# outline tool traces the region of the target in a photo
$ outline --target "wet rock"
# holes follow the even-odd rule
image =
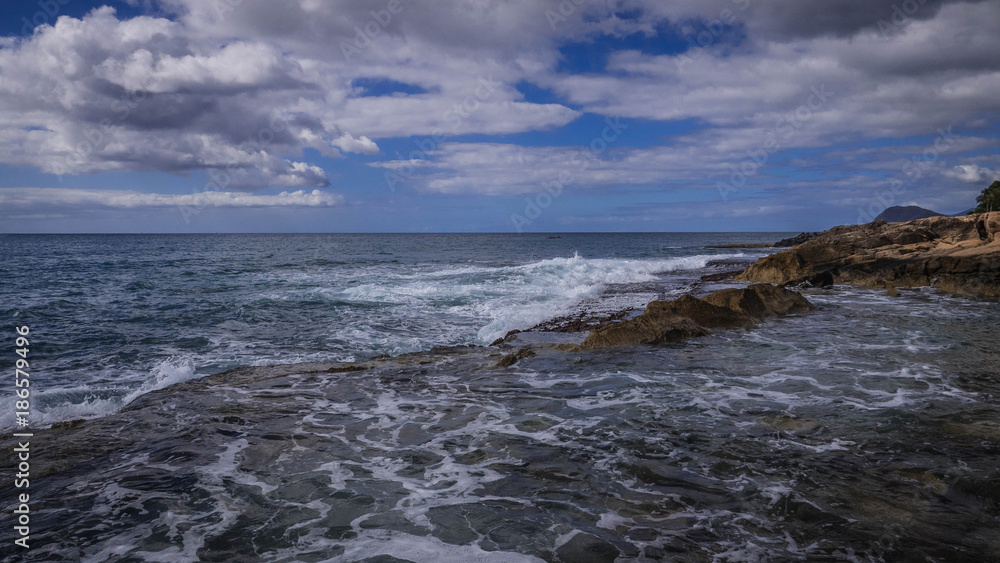
[[[490,346],[498,346],[504,343],[511,338],[516,335],[523,331],[516,329],[508,331],[503,337],[497,339],[490,344]]]
[[[700,281],[703,282],[716,282],[729,280],[733,278],[738,274],[742,272],[742,270],[732,270],[713,274],[708,274],[701,276]]]
[[[662,344],[680,341],[696,337],[707,335],[708,331],[689,318],[678,315],[667,315],[647,316],[643,314],[636,318],[604,326],[591,331],[581,345],[581,349],[588,350],[611,347],[645,344]]]
[[[784,432],[801,436],[808,436],[818,433],[823,427],[822,423],[816,420],[808,419],[801,419],[788,416],[766,416],[758,419],[758,423],[765,427]]]
[[[513,353],[504,356],[496,363],[496,367],[501,368],[510,367],[520,360],[529,357],[533,356],[536,354],[534,350],[526,347],[527,348],[522,348]]]
[[[771,316],[783,316],[788,314],[815,310],[814,306],[799,293],[777,286],[769,284],[754,284],[745,288],[720,290],[705,297],[704,301],[720,307],[743,313],[758,320]]]
[[[672,301],[652,301],[642,314],[635,318],[602,326],[591,331],[581,345],[584,350],[630,345],[670,343],[707,335],[709,328],[752,328],[766,317],[808,311],[816,308],[798,293],[784,288],[767,284],[753,284],[746,288],[720,290],[700,299],[690,296],[684,296]]]
[[[686,295],[672,301],[654,301],[649,304],[644,315],[659,316],[679,315],[690,318],[700,325],[706,328],[749,328],[758,325],[757,319],[743,312],[713,304],[708,301]]]
[[[1000,441],[1000,422],[984,421],[969,423],[952,422],[944,425],[943,429],[946,433],[961,436],[967,436],[979,440]]]
[[[566,563],[613,563],[621,554],[618,548],[606,541],[586,533],[578,533],[567,542],[556,550],[559,561]]]
[[[891,287],[886,290],[886,295],[890,297],[900,297],[901,293],[894,287]]]
[[[659,535],[657,531],[651,528],[636,528],[628,531],[628,537],[634,541],[649,542],[656,540]]]
[[[815,238],[821,234],[820,232],[804,232],[793,237],[776,242],[773,246],[776,247],[792,247],[806,242]]]
[[[937,494],[943,495],[948,492],[948,485],[939,477],[930,472],[912,471],[899,471],[895,474],[906,480],[914,481],[928,488]]]
[[[866,224],[835,227],[792,248],[761,259],[736,276],[736,280],[793,285],[816,279],[828,280],[832,283],[876,288],[933,286],[945,292],[1000,299],[1000,240],[995,236],[1000,230],[1000,211],[982,214],[956,217],[937,216],[904,223],[889,223],[878,221]]]
[[[644,551],[645,557],[655,560],[661,560],[667,557],[667,552],[663,549],[659,547],[653,546],[647,546]]]
[[[589,312],[583,312],[573,315],[558,317],[544,322],[532,327],[529,331],[571,333],[586,332],[600,326],[628,318],[633,312],[633,308],[628,308],[609,315],[600,316]]]

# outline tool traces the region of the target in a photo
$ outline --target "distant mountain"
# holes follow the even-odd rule
[[[883,220],[890,223],[906,222],[929,217],[940,216],[940,213],[916,206],[894,206],[886,209],[875,218],[875,221]]]

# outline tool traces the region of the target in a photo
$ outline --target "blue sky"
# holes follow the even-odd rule
[[[844,0],[817,5],[773,0],[644,0],[374,1],[156,0],[85,2],[81,0],[17,0],[0,6],[0,232],[357,232],[802,231],[866,221],[888,206],[915,204],[951,214],[973,207],[976,194],[999,176],[1000,6],[996,2]]]

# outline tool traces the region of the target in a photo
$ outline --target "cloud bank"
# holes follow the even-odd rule
[[[819,199],[836,197],[840,205],[863,204],[905,170],[907,158],[925,153],[944,133],[951,142],[926,162],[919,178],[906,177],[909,197],[931,189],[985,181],[1000,165],[995,138],[987,134],[1000,114],[1000,3],[953,0],[832,0],[820,6],[774,0],[606,0],[507,0],[377,1],[159,0],[148,15],[124,20],[110,7],[97,8],[81,19],[62,17],[25,38],[0,42],[0,163],[68,175],[123,171],[188,173],[217,169],[228,173],[228,190],[329,187],[339,161],[361,162],[383,173],[397,173],[417,193],[496,196],[530,194],[567,172],[579,191],[710,189],[736,198],[749,186],[783,197],[793,190],[812,190]],[[526,143],[508,137],[556,130],[593,115],[667,127],[691,124],[653,141],[634,142],[635,127],[599,150],[592,150],[604,124],[570,142]],[[418,155],[383,151],[383,146],[407,138]],[[968,196],[955,187],[954,201]]]

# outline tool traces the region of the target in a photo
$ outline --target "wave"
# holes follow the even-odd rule
[[[82,391],[80,387],[55,389],[34,394],[29,419],[30,428],[41,428],[50,426],[55,423],[72,420],[99,418],[119,411],[137,398],[147,393],[195,378],[195,364],[192,358],[175,356],[159,361],[144,378],[137,382],[122,382],[112,389]],[[0,415],[0,428],[13,428],[16,422],[13,404]]]
[[[262,365],[301,360],[318,361],[356,360],[384,353],[392,355],[426,350],[438,345],[487,344],[515,329],[522,330],[585,309],[604,310],[643,306],[668,284],[632,288],[606,296],[608,287],[656,282],[666,273],[704,269],[710,261],[742,258],[744,254],[711,254],[655,259],[585,258],[576,253],[570,257],[552,258],[515,265],[467,265],[422,270],[380,267],[292,273],[274,271],[262,281],[266,290],[233,307],[237,319],[230,316],[210,325],[195,357],[190,349],[182,355],[165,343],[151,353],[161,356],[154,366],[115,364],[112,380],[96,381],[94,375],[75,379],[37,394],[30,425],[35,426],[82,418],[94,418],[113,413],[146,393],[203,375],[209,366]],[[14,427],[13,407],[0,414],[0,427]],[[295,344],[286,337],[291,329],[301,329]],[[196,375],[198,365],[206,369]]]

